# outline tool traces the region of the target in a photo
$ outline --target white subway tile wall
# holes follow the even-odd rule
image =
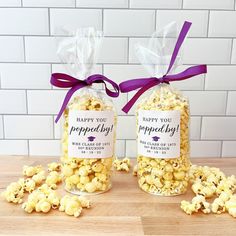
[[[99,57],[94,72],[103,74],[119,83],[127,79],[146,77],[150,76],[140,64],[135,54],[135,43],[146,43],[152,32],[175,20],[179,30],[184,20],[193,21],[192,27],[183,48],[183,65],[178,70],[184,69],[191,65],[208,63],[208,73],[188,80],[173,83],[173,87],[180,90],[189,98],[191,113],[190,133],[192,157],[236,157],[236,22],[236,0],[118,0],[0,0],[0,155],[29,155],[60,156],[60,141],[63,119],[55,125],[54,120],[63,100],[66,90],[53,87],[50,83],[50,73],[55,72],[66,72],[56,53],[58,40],[66,35],[66,31],[81,27],[91,26],[104,31],[104,40],[102,44]],[[113,100],[118,114],[116,154],[119,157],[127,156],[136,157],[136,122],[134,109],[127,115],[120,109],[135,92],[131,92]]]
[[[189,33],[189,37],[206,37],[207,35],[208,21],[208,11],[206,10],[196,11],[198,10],[157,10],[156,24],[156,28],[159,29],[163,28],[166,25],[174,21],[176,21],[179,30],[181,29],[183,21],[189,21],[194,22],[194,23],[190,32]]]
[[[40,155],[43,156],[60,156],[61,150],[60,140],[29,140],[29,155],[34,156]]]
[[[0,11],[0,30],[1,34],[12,35],[46,35],[49,33],[48,16],[48,10],[46,9],[38,9],[32,8],[34,9],[26,8],[1,8]]]
[[[51,68],[50,64],[42,64],[10,63],[0,63],[0,68],[1,88],[4,89],[50,89],[51,85],[49,80],[51,72]]]
[[[75,5],[75,0],[44,0],[36,0],[38,1],[32,0],[22,0],[22,3],[24,7],[74,7]]]
[[[104,34],[107,36],[149,36],[154,31],[155,27],[155,22],[154,24],[155,16],[155,11],[147,10],[141,10],[143,11],[137,10],[104,10]],[[121,25],[125,25],[125,27],[121,27]]]
[[[54,35],[65,35],[68,30],[73,32],[76,28],[81,27],[93,27],[99,30],[103,29],[102,28],[102,10],[92,9],[50,9],[50,22],[51,34]]]
[[[0,0],[0,7],[21,7],[21,0]]]
[[[138,8],[143,9],[147,8],[160,9],[158,8],[163,9],[163,8],[166,9],[166,8],[173,9],[180,9],[182,5],[182,0],[144,0],[146,1],[140,0],[130,0],[130,7],[133,8]]]
[[[76,0],[76,5],[78,8],[82,7],[99,8],[127,8],[128,6],[128,1],[130,0],[111,0],[113,1],[107,0],[98,0],[100,1],[94,0]]]
[[[190,9],[207,9],[211,10],[218,9],[229,10],[233,10],[234,8],[235,1],[233,0],[197,0],[183,0],[183,8]]]

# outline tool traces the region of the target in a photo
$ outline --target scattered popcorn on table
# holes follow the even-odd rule
[[[29,178],[28,178],[24,180],[25,185],[24,183],[24,189],[25,191],[30,193],[34,191],[33,190],[36,188],[36,184],[34,180]]]
[[[49,185],[49,186],[52,185],[60,183],[62,180],[62,178],[60,174],[56,171],[51,171],[53,172],[50,172],[48,176],[46,178],[45,183]]]
[[[38,174],[41,170],[42,172],[42,167],[41,165],[35,166],[29,166],[25,165],[24,167],[23,165],[23,175],[28,177],[32,177],[33,175]]]
[[[138,165],[136,164],[133,168],[133,173],[132,171],[133,176],[137,176],[138,169]]]
[[[46,166],[48,166],[48,172],[56,171],[59,172],[61,171],[61,163],[53,162],[51,163],[50,163]]]
[[[32,176],[32,180],[35,180],[33,181],[37,184],[35,185],[40,185],[44,182],[46,178],[44,169],[43,171],[41,171],[38,173]]]
[[[126,157],[122,159],[115,158],[117,159],[115,159],[113,164],[115,169],[118,171],[124,171],[129,172],[131,164],[130,163],[130,159]]]
[[[90,208],[90,201],[88,200],[84,197],[72,196],[66,195],[61,199],[60,204],[59,211],[63,211],[64,212],[68,215],[76,217],[80,216],[81,212],[82,212],[82,208]]]
[[[225,202],[225,207],[229,214],[232,216],[236,218],[236,194],[235,194],[231,196],[229,200]]]
[[[37,212],[47,213],[52,209],[60,209],[60,211],[64,211],[68,215],[72,215],[77,217],[81,214],[82,208],[90,208],[91,204],[89,200],[83,196],[69,196],[67,195],[62,198],[55,189],[62,179],[60,174],[55,170],[59,170],[57,163],[53,164],[51,162],[47,167],[50,168],[49,174],[46,178],[45,173],[41,166],[24,166],[24,175],[32,177],[33,178],[21,178],[16,182],[9,184],[6,189],[1,195],[9,202],[14,203],[23,203],[21,207],[24,211],[28,213]],[[24,193],[29,193],[27,198],[25,202],[23,202]],[[75,174],[72,180],[73,183],[77,182],[77,176]],[[68,198],[70,200],[67,202]]]
[[[24,187],[20,184],[17,182],[12,182],[11,184],[7,186],[6,190],[2,193],[2,195],[6,200],[6,201],[14,203],[22,203],[23,200],[22,199],[24,196]]]
[[[220,214],[224,212],[227,212],[234,217],[236,217],[236,195],[233,195],[236,189],[236,179],[234,175],[229,176],[227,177],[220,169],[213,167],[192,165],[190,168],[189,175],[190,181],[192,184],[192,189],[196,196],[192,200],[192,202],[184,201],[186,200],[181,201],[181,209],[187,213],[187,214],[191,214],[198,211],[200,209],[205,213],[209,213],[211,212],[216,214]],[[211,197],[216,197],[211,204],[206,202],[206,198],[213,198]],[[199,208],[198,200],[201,202],[201,207]]]
[[[210,203],[207,202],[205,198],[206,197],[200,196],[202,195],[198,195],[194,197],[191,202],[185,201],[186,200],[181,201],[181,209],[186,212],[186,213],[190,215],[194,212],[198,212],[200,210],[206,214],[211,212],[210,207]]]
[[[50,211],[52,207],[53,208],[55,209],[59,207],[60,198],[54,190],[50,189],[50,187],[46,187],[46,185],[43,185],[43,187],[40,187],[32,192],[33,193],[29,194],[27,201],[23,203],[22,208],[28,213],[32,213],[33,211],[46,213]]]

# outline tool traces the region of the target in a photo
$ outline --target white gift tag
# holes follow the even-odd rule
[[[137,130],[138,136],[138,154],[148,157],[159,158],[178,158],[180,155],[180,111],[176,110],[167,111],[145,110],[138,110],[138,126]]]
[[[113,153],[114,139],[114,111],[83,111],[69,110],[68,131],[68,156],[75,158],[103,158],[112,157]]]

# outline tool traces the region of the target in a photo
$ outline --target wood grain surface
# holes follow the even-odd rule
[[[23,211],[20,205],[16,205],[8,203],[1,199],[0,204],[0,235],[100,235],[224,235],[228,236],[232,235],[236,236],[236,220],[226,213],[219,215],[214,214],[206,215],[199,213],[189,216],[182,212],[179,206],[180,201],[184,199],[189,200],[194,196],[190,190],[184,195],[172,197],[161,197],[148,194],[139,189],[137,183],[137,178],[130,173],[123,173],[114,171],[112,189],[106,193],[89,197],[92,202],[92,208],[84,210],[82,215],[78,218],[70,217],[57,210],[53,210],[47,214],[38,213],[28,214]],[[40,164],[44,165],[57,159],[48,157],[0,156],[0,191],[2,192],[9,183],[16,180],[21,177],[22,165],[32,165]],[[193,158],[192,162],[198,164],[219,167],[227,174],[236,174],[236,158],[215,158],[201,159]],[[61,192],[65,193],[62,186],[60,186]]]

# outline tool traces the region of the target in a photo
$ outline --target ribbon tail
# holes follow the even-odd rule
[[[152,87],[159,84],[160,82],[156,80],[157,81],[152,81],[148,83],[148,84],[144,86],[139,90],[138,91],[128,102],[122,109],[122,111],[125,111],[123,112],[128,113],[130,109],[131,109],[134,104],[143,93]]]
[[[71,88],[67,93],[65,97],[59,112],[55,120],[56,124],[62,115],[67,106],[68,102],[69,104],[70,99],[76,90],[80,89],[81,88],[86,86],[85,84],[82,84],[78,85],[74,87]]]
[[[187,79],[201,74],[207,73],[207,66],[205,65],[198,65],[190,67],[183,71],[177,74],[172,75],[168,75],[164,78],[169,82],[174,81],[178,81]]]
[[[154,77],[150,77],[152,78],[143,78],[133,79],[122,82],[119,85],[121,93],[122,92],[128,92],[141,88],[147,84],[148,83],[152,81],[154,81],[157,79]]]
[[[175,46],[173,51],[169,66],[167,70],[166,75],[168,74],[173,66],[180,49],[185,39],[190,28],[192,23],[187,21],[185,21],[183,25],[179,35]]]

